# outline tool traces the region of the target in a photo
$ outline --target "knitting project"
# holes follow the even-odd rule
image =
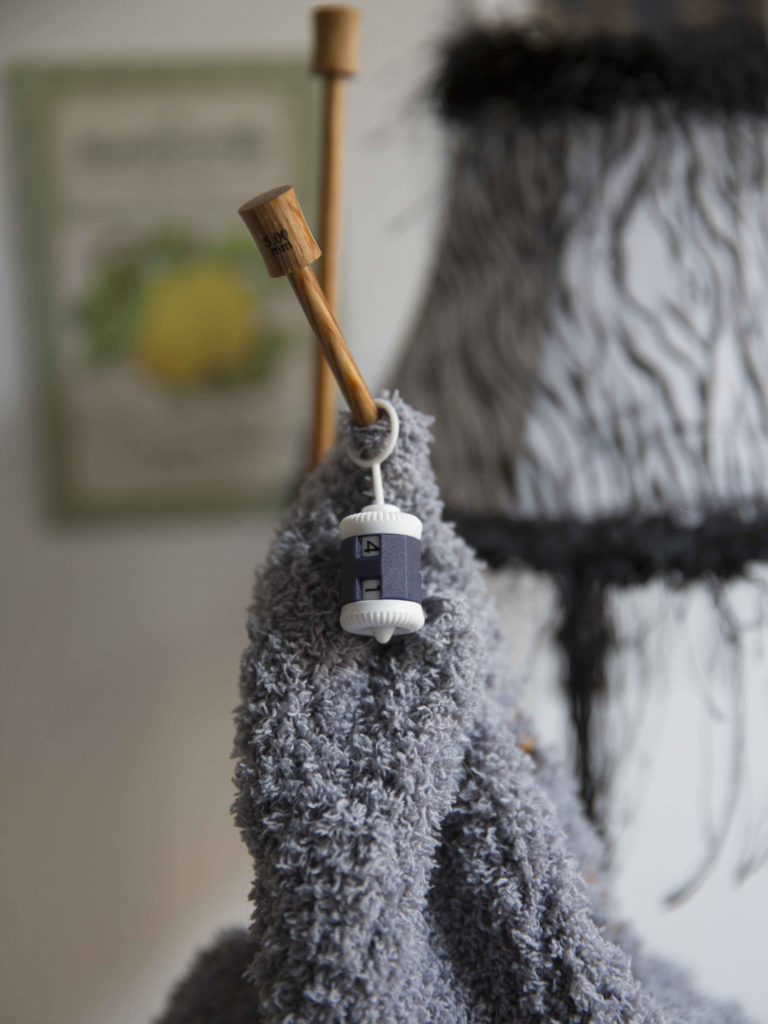
[[[393,396],[402,425],[398,447],[384,467],[385,499],[423,519],[424,628],[385,645],[344,633],[338,625],[339,520],[370,502],[369,476],[352,463],[342,445],[307,479],[274,542],[267,564],[258,574],[248,625],[250,644],[243,657],[236,734],[236,819],[255,864],[251,931],[230,931],[200,957],[173,995],[158,1024],[475,1024],[567,1022],[669,1024],[742,1024],[741,1010],[696,995],[683,973],[643,954],[629,930],[615,920],[605,879],[603,848],[581,814],[570,782],[547,751],[525,741],[534,730],[518,711],[519,691],[507,669],[500,626],[475,556],[447,522],[429,461],[430,421]],[[366,456],[381,444],[387,425],[346,431]]]

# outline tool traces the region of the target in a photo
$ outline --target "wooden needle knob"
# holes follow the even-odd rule
[[[281,186],[258,196],[241,206],[239,212],[260,250],[270,277],[289,275],[314,262],[320,257],[321,252],[305,220],[292,186]]]
[[[312,65],[313,70],[318,74],[352,75],[359,71],[359,43],[360,11],[353,7],[332,5],[319,7],[314,10],[315,26],[314,40],[315,44]]]
[[[287,276],[352,413],[355,423],[364,426],[375,423],[379,415],[379,410],[360,372],[310,265],[322,254],[307,225],[292,186],[282,186],[256,197],[240,207],[239,212],[261,252],[271,277]]]

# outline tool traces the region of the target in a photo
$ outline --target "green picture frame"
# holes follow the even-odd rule
[[[306,326],[285,282],[269,280],[236,208],[254,194],[283,183],[293,183],[311,220],[316,190],[317,148],[316,88],[304,62],[294,58],[246,60],[176,60],[16,66],[9,73],[17,209],[25,299],[25,341],[36,383],[38,432],[47,511],[57,520],[80,521],[278,507],[286,499],[307,463],[312,352]]]

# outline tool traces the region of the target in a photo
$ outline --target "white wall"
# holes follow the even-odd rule
[[[0,527],[2,684],[0,688],[0,810],[4,835],[0,852],[0,1021],[4,1024],[139,1024],[158,1011],[172,979],[217,927],[247,918],[248,862],[229,815],[231,719],[252,567],[263,558],[273,523],[253,521],[53,531],[40,520],[37,470],[21,337],[9,173],[7,112],[4,108],[0,146]],[[364,2],[363,75],[351,86],[348,167],[344,322],[367,376],[379,380],[410,317],[428,262],[439,198],[440,140],[419,98],[435,40],[445,33],[457,6],[448,0]],[[242,53],[247,49],[307,50],[310,4],[293,0],[219,0],[215,3],[184,0],[5,0],[0,6],[0,65],[22,57]],[[736,893],[723,881],[705,892],[688,916],[662,917],[655,909],[660,886],[641,859],[628,877],[647,930],[704,971],[715,989],[744,996],[761,1019],[768,1020],[765,975],[753,966],[765,958],[762,926],[768,906],[765,878]],[[649,812],[642,824],[658,848],[660,815]],[[729,976],[727,964],[735,952],[748,971]],[[542,694],[539,706],[550,715],[554,698]],[[637,890],[638,879],[650,873],[648,888]],[[681,767],[672,759],[666,779]]]

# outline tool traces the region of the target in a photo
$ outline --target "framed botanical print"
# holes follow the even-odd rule
[[[305,464],[312,359],[308,331],[285,282],[271,282],[236,210],[255,193],[292,182],[311,213],[316,149],[313,87],[303,62],[257,61],[19,67],[10,74],[18,195],[27,296],[28,342],[34,353],[39,382],[42,447],[50,508],[58,518],[76,519],[274,506],[289,492]]]

